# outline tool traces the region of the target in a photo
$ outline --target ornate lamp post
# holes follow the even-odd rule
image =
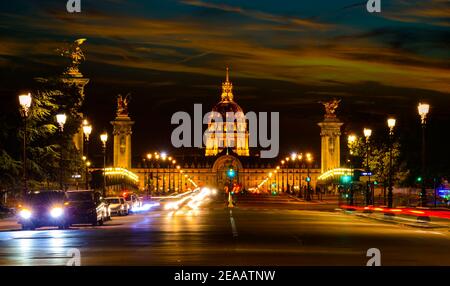
[[[19,100],[21,115],[22,116],[24,121],[23,146],[23,163],[22,161],[23,167],[23,191],[25,195],[28,191],[28,186],[27,165],[27,154],[26,150],[27,146],[27,123],[30,109],[32,101],[32,98],[30,93],[23,95],[19,95]]]
[[[64,177],[63,158],[63,140],[62,136],[67,117],[64,113],[61,113],[56,115],[56,119],[58,124],[61,135],[60,163],[60,189],[63,190],[64,188],[64,181],[63,183]]]
[[[169,190],[171,189],[174,190],[175,188],[175,171],[171,172],[169,168]],[[171,168],[173,169],[175,168],[176,160],[172,160],[172,164]],[[171,173],[173,173],[173,174],[171,177]],[[170,179],[172,177],[172,179],[171,181]]]
[[[103,197],[106,197],[106,171],[105,173],[106,165],[106,145],[108,138],[108,134],[105,132],[101,134],[100,137],[102,144],[103,162]]]
[[[370,157],[369,142],[370,138],[372,134],[372,130],[367,128],[364,128],[363,133],[365,137],[366,153],[366,170],[368,174],[367,190],[366,195],[366,204],[370,206],[372,195],[371,183],[370,178],[371,178],[370,174],[369,155]]]
[[[422,166],[421,171],[422,179],[422,183],[420,196],[421,206],[425,207],[427,203],[426,192],[425,183],[426,177],[425,179],[426,163],[426,153],[425,142],[426,144],[425,136],[425,132],[427,115],[429,112],[429,108],[430,108],[429,104],[423,103],[419,103],[418,108],[418,112],[421,118],[422,132]]]
[[[302,171],[299,171],[298,177],[299,187],[298,197],[301,198],[303,197],[302,193],[303,181],[303,175]],[[299,159],[299,165],[301,169],[304,166],[302,165],[303,159],[303,154],[301,153],[300,152],[297,156],[298,161]]]
[[[276,182],[277,188],[277,193],[281,192],[280,191],[279,184],[280,179],[279,181],[280,177],[280,166],[276,166],[275,174],[276,172],[277,174]]]
[[[86,167],[86,174],[85,181],[86,179],[85,185],[86,183],[86,189],[89,189],[89,167],[91,166],[91,162],[90,161],[86,161],[85,163]]]
[[[283,168],[285,164],[285,160],[281,160],[281,183],[282,185],[281,192],[284,192],[284,173]]]
[[[390,143],[389,150],[389,177],[388,198],[388,207],[391,208],[393,207],[393,169],[393,142],[394,128],[396,124],[396,119],[392,118],[388,118],[387,122],[389,129],[389,139]]]
[[[152,181],[153,177],[150,171],[151,166],[150,166],[153,155],[150,153],[149,152],[146,156],[147,160],[148,160],[146,164],[146,171],[144,175],[145,178],[146,176],[145,184],[146,192],[147,197],[149,197],[150,189],[152,187],[150,181],[151,179]],[[145,162],[145,159],[144,160]]]
[[[310,183],[311,180],[310,175],[310,165],[313,160],[312,154],[311,153],[307,153],[306,155],[307,167],[307,179],[306,177],[307,183],[306,200],[309,201],[311,200],[311,196]]]
[[[159,163],[157,162],[156,165],[156,190],[158,194],[159,192]],[[160,158],[160,154],[156,152],[155,151],[154,156],[156,161],[160,161],[159,160]]]
[[[286,165],[286,192],[288,193],[290,192],[289,175],[289,167],[290,157],[286,157],[285,159]]]
[[[176,169],[179,172],[174,172],[174,178],[175,184],[174,182],[175,187],[175,191],[178,192],[180,192],[179,175],[181,171],[180,168],[179,164],[178,166],[177,164]],[[176,177],[175,174],[178,174]]]
[[[90,125],[86,119],[83,122],[83,131],[84,137],[86,144],[85,143],[86,149],[85,154],[86,160],[89,156],[89,137],[92,132],[92,125]],[[89,187],[88,178],[89,174],[88,171],[88,167],[86,164],[85,177],[85,187],[88,191]]]
[[[291,161],[293,165],[292,168],[293,166],[292,173],[292,185],[291,189],[292,193],[295,193],[295,188],[294,190],[295,184],[295,162],[298,156],[297,152],[292,152],[291,155]]]
[[[166,191],[165,188],[166,184],[165,183],[165,172],[163,168],[163,182],[162,180],[163,187],[162,185],[163,190],[162,191],[164,195]],[[167,154],[165,152],[161,152],[160,156],[162,160],[162,161],[166,161],[167,157]]]
[[[348,147],[350,151],[349,152],[349,158],[348,163],[349,161],[349,167],[351,171],[352,183],[353,181],[354,174],[353,167],[351,156],[353,155],[353,151],[351,150],[355,143],[356,143],[357,139],[356,135],[352,134],[350,134],[347,141]],[[353,187],[353,183],[350,187],[350,193],[349,204],[353,206],[354,200]]]

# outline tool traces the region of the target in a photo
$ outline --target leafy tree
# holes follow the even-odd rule
[[[380,183],[387,189],[389,181],[390,147],[390,143],[385,141],[370,140],[367,145],[364,138],[357,138],[356,141],[349,145],[349,148],[353,163],[355,167],[360,167],[366,170],[369,169]],[[406,163],[401,158],[401,144],[396,140],[392,145],[392,169],[393,183],[396,184],[403,185],[410,171],[406,167]],[[367,149],[369,154],[368,167],[367,164]]]
[[[83,169],[81,155],[73,143],[73,136],[79,129],[82,120],[80,111],[83,101],[83,96],[78,87],[69,81],[58,78],[38,78],[39,87],[32,92],[33,98],[27,121],[27,173],[29,181],[29,189],[59,188],[60,169],[66,170],[63,175],[66,183],[72,174],[81,173]],[[0,190],[9,190],[19,194],[22,189],[22,144],[24,136],[24,122],[20,118],[16,108],[12,111],[1,115],[0,122]],[[67,120],[61,133],[57,124],[55,115],[63,111],[67,116]]]

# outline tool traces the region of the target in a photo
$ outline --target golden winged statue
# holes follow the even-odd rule
[[[69,47],[61,49],[59,49],[60,53],[61,56],[69,58],[71,62],[69,66],[64,73],[64,74],[69,75],[71,76],[82,77],[82,75],[79,70],[79,66],[82,61],[86,59],[81,48],[81,46],[86,40],[85,38],[81,38],[74,41]]]
[[[336,99],[332,99],[334,100],[323,102],[319,102],[322,103],[325,109],[325,118],[336,118],[336,113],[335,115],[336,110],[338,107],[341,100]]]
[[[117,97],[117,116],[128,116],[128,105],[130,98],[130,94],[123,96],[120,93]]]

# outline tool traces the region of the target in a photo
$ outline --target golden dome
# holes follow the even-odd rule
[[[232,91],[233,86],[231,82],[229,80],[229,69],[227,66],[226,71],[226,78],[225,82],[222,83],[222,90],[221,101],[215,105],[212,109],[213,112],[217,112],[221,114],[223,118],[224,119],[225,119],[226,113],[229,112],[237,113],[238,112],[243,112],[242,108],[235,102],[233,100],[233,96],[234,98]]]

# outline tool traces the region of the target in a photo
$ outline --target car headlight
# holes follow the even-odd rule
[[[30,219],[32,215],[31,211],[27,209],[22,209],[19,213],[20,217],[24,219]]]
[[[50,214],[53,218],[57,218],[61,216],[63,213],[63,209],[60,207],[55,207],[51,209]]]

